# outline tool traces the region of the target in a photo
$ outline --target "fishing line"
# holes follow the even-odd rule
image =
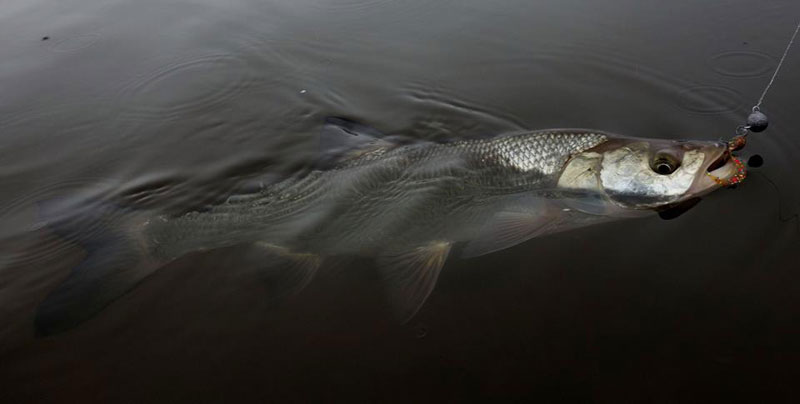
[[[786,58],[791,47],[792,46],[797,35],[800,30],[800,22],[799,20],[797,26],[788,44],[785,49],[781,58],[770,80],[760,97],[757,103],[753,108],[755,109],[759,109],[768,91],[772,85]]]
[[[796,28],[787,45],[778,64],[769,81],[758,100],[755,106],[753,106],[751,114],[747,117],[746,124],[739,127],[736,132],[738,136],[731,141],[732,150],[737,150],[744,147],[744,137],[750,132],[762,132],[768,127],[768,118],[760,109],[761,106],[767,94],[774,82],[800,30],[800,21],[798,21]],[[736,143],[735,149],[733,143]]]
[[[762,173],[755,173],[763,177],[763,178],[777,194],[777,206],[778,220],[783,223],[795,222],[795,226],[798,234],[800,234],[800,213],[795,213],[788,217],[784,217],[784,211],[781,192],[776,183],[766,175]]]
[[[746,143],[746,138],[749,132],[762,132],[768,127],[768,118],[760,109],[761,106],[768,92],[775,81],[800,30],[800,20],[797,25],[770,79],[757,102],[752,108],[751,114],[747,118],[745,125],[739,126],[736,131],[736,136],[728,142],[730,152],[742,149]],[[769,177],[761,173],[759,173],[776,192],[778,196],[778,217],[780,221],[786,223],[794,220],[798,233],[800,233],[800,213],[796,213],[784,219],[781,194],[777,185]],[[736,181],[725,182],[720,180],[713,176],[711,178],[722,185],[732,186],[744,179],[746,172],[742,163],[731,154],[731,157],[736,164],[737,170]],[[764,161],[757,155],[753,155],[750,160],[758,157],[756,164],[750,164],[749,160],[747,164],[753,167],[759,167]]]
[[[735,135],[728,143],[728,151],[730,158],[735,163],[735,173],[731,178],[725,179],[719,178],[709,173],[705,173],[714,181],[723,186],[734,186],[744,180],[747,174],[744,163],[733,155],[733,152],[743,149],[746,145],[748,132],[762,132],[767,128],[769,123],[767,117],[760,109],[765,97],[773,84],[800,30],[800,21],[798,21],[796,28],[784,50],[783,54],[764,90],[748,116],[744,125],[740,125],[735,131]]]

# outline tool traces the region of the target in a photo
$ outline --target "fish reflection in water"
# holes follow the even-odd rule
[[[722,181],[738,175],[726,143],[699,141],[674,141],[625,137],[594,130],[560,129],[512,133],[491,138],[435,143],[380,136],[376,130],[345,119],[328,118],[320,143],[325,151],[314,168],[276,182],[253,194],[235,195],[205,211],[172,216],[136,213],[119,220],[103,220],[103,209],[93,209],[89,217],[58,217],[48,223],[56,232],[85,246],[88,254],[65,281],[40,304],[35,321],[38,333],[45,335],[67,330],[91,317],[163,265],[189,252],[250,243],[269,255],[263,270],[278,286],[272,291],[277,298],[295,293],[308,284],[328,256],[353,255],[374,257],[399,320],[407,320],[414,316],[433,289],[443,264],[453,250],[463,257],[477,256],[504,249],[535,237],[617,219],[639,217],[685,205],[722,186]],[[82,235],[88,220],[98,223],[105,230]]]

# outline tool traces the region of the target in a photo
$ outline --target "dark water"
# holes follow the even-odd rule
[[[550,1],[398,0],[206,1],[6,0],[0,6],[0,136],[0,401],[285,401],[330,400],[448,401],[503,399],[549,401],[635,401],[796,400],[797,362],[800,358],[800,274],[798,270],[800,192],[798,186],[800,49],[794,49],[763,107],[772,119],[769,131],[752,138],[743,155],[760,154],[766,163],[735,190],[721,190],[678,219],[619,222],[546,237],[480,258],[448,261],[432,297],[409,325],[393,322],[375,267],[366,259],[329,265],[304,292],[276,307],[252,275],[259,265],[240,247],[190,255],[173,262],[79,328],[49,338],[34,336],[34,309],[82,257],[82,250],[50,233],[37,216],[37,203],[65,196],[112,195],[137,209],[178,212],[196,208],[304,163],[315,154],[316,137],[324,116],[349,116],[386,131],[428,139],[477,136],[521,129],[589,127],[641,137],[727,139],[765,86],[800,13],[798,1]]]

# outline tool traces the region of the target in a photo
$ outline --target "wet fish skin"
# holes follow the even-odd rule
[[[159,251],[166,260],[202,246],[219,247],[261,239],[296,252],[324,255],[355,254],[377,257],[402,318],[411,318],[427,297],[454,243],[463,242],[462,256],[476,256],[500,250],[538,236],[617,219],[644,216],[658,209],[712,192],[719,186],[706,176],[706,169],[725,155],[726,145],[715,142],[680,142],[628,138],[591,130],[551,130],[512,134],[491,139],[463,140],[447,143],[421,142],[399,145],[365,136],[363,145],[345,152],[331,168],[284,181],[246,199],[234,199],[207,212],[192,214],[172,220],[165,219],[148,230],[163,248]],[[653,163],[668,156],[677,167],[668,174],[657,172]],[[714,172],[719,176],[732,175],[732,164],[728,161]]]
[[[263,240],[295,250],[329,254],[353,254],[376,255],[382,251],[422,245],[429,240],[465,241],[480,236],[479,230],[492,215],[525,199],[538,199],[549,207],[583,206],[579,211],[597,216],[622,217],[640,215],[643,211],[678,202],[714,190],[716,184],[705,183],[701,165],[708,166],[723,150],[720,144],[709,142],[683,143],[625,138],[591,130],[550,130],[509,135],[491,139],[465,140],[442,144],[426,142],[398,146],[380,143],[353,151],[330,170],[316,171],[298,178],[291,178],[246,199],[233,199],[209,211],[161,221],[147,230],[157,240],[164,259],[179,256],[200,246],[211,248],[257,240]],[[647,162],[653,154],[655,149],[691,155],[692,171],[683,166],[670,176],[655,174]],[[589,175],[589,179],[573,177],[577,166]],[[689,190],[696,177],[701,188]],[[590,210],[585,201],[592,201],[595,206]]]
[[[555,131],[516,134],[493,139],[468,140],[442,144],[425,142],[399,146],[381,144],[375,147],[355,151],[330,170],[318,171],[282,182],[249,199],[235,199],[202,213],[191,213],[175,219],[162,219],[147,230],[162,248],[158,252],[165,258],[172,258],[193,250],[199,245],[217,247],[262,239],[295,250],[331,254],[377,255],[380,251],[423,245],[428,239],[466,241],[479,223],[503,205],[529,194],[555,199],[569,190],[559,190],[557,186],[561,169],[572,155],[606,142],[607,135],[595,132],[563,132]]]
[[[375,257],[398,316],[405,321],[414,316],[430,293],[453,246],[459,243],[462,256],[475,256],[501,250],[541,235],[618,219],[642,216],[706,194],[720,187],[707,174],[723,179],[736,174],[734,165],[727,157],[727,145],[715,142],[681,142],[623,137],[599,131],[560,129],[510,134],[490,139],[462,140],[446,143],[423,142],[397,143],[388,138],[374,138],[375,130],[359,131],[357,125],[351,125],[327,143],[341,145],[334,156],[326,156],[327,167],[296,175],[249,195],[236,195],[204,212],[191,212],[180,216],[134,217],[121,224],[109,240],[90,240],[91,253],[72,275],[41,304],[36,324],[42,335],[64,331],[86,320],[155,271],[158,267],[189,252],[247,243],[263,249],[266,278],[283,282],[270,290],[280,296],[296,292],[310,281],[326,255],[359,255]],[[110,254],[124,254],[125,260],[97,259]],[[104,285],[113,282],[115,294],[104,293]],[[96,266],[105,262],[114,263],[106,269]],[[116,276],[130,262],[124,277]]]

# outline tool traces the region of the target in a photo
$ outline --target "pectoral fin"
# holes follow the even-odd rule
[[[557,217],[548,215],[545,211],[527,210],[508,210],[496,213],[482,228],[480,236],[467,244],[462,251],[462,257],[475,257],[508,248],[533,238],[548,233],[557,221]]]
[[[392,303],[401,321],[406,322],[416,314],[432,291],[435,285],[451,247],[451,242],[435,242],[428,245],[415,248],[411,250],[393,254],[382,255],[377,260],[381,272],[386,282]]]
[[[318,255],[306,253],[295,253],[285,248],[264,242],[256,243],[266,254],[261,273],[262,278],[268,290],[268,294],[271,299],[279,300],[298,293],[310,283],[321,264],[322,258]]]

